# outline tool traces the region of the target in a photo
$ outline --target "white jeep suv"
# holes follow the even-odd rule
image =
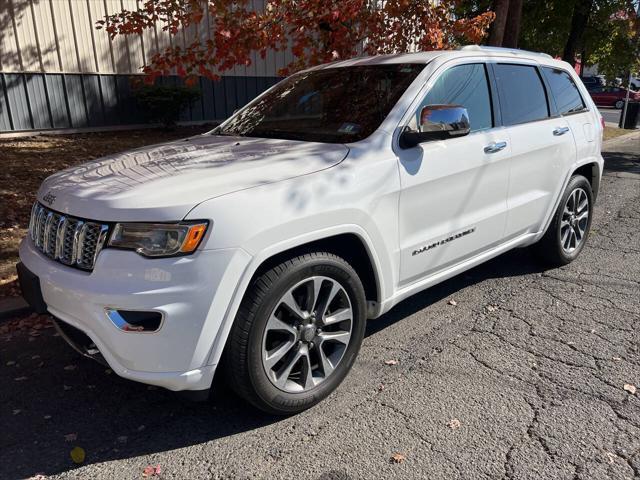
[[[587,240],[603,166],[601,147],[602,123],[596,107],[571,66],[542,54],[471,46],[458,50],[351,59],[316,67],[284,79],[207,134],[111,156],[51,175],[41,186],[32,213],[29,236],[22,243],[18,268],[24,295],[36,310],[52,314],[62,335],[81,353],[105,362],[122,377],[175,390],[207,395],[217,368],[225,371],[234,390],[254,405],[269,412],[291,414],[310,407],[331,393],[347,375],[362,344],[366,320],[379,317],[405,298],[513,248],[536,244],[536,250],[549,265],[565,265],[577,257]]]

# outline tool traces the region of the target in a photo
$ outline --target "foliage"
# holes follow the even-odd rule
[[[561,56],[565,47],[569,34],[575,0],[526,0],[523,9],[522,28],[520,44],[523,49],[546,52],[554,56]]]
[[[635,11],[634,2],[627,0],[594,0],[588,23],[581,46],[586,55],[586,64],[591,65],[598,64],[599,71],[609,76],[616,76],[637,67],[640,56],[639,38],[640,34],[640,25]],[[570,31],[572,13],[577,0],[527,0],[524,5],[521,44],[522,48],[546,52],[558,56],[562,55]]]
[[[633,10],[620,10],[599,22],[590,32],[590,36],[587,41],[591,44],[591,52],[588,59],[590,64],[597,64],[599,73],[603,74],[610,80],[621,75],[625,84],[627,80],[626,75],[629,71],[636,72],[640,71],[640,20]]]
[[[398,53],[413,50],[429,50],[454,47],[462,43],[480,43],[493,19],[493,13],[486,11],[470,17],[455,15],[459,0],[442,0],[435,2],[420,0],[387,0],[383,2],[375,0],[270,0],[263,11],[252,11],[247,0],[145,0],[138,11],[125,10],[99,21],[97,27],[106,29],[110,36],[139,34],[157,24],[174,36],[182,29],[202,31],[210,27],[214,33],[210,36],[204,35],[183,47],[176,43],[153,56],[150,63],[143,68],[150,83],[159,75],[169,74],[173,69],[192,83],[198,74],[217,80],[218,74],[238,65],[250,65],[252,52],[257,52],[264,58],[269,50],[283,51],[290,46],[294,57],[293,62],[278,73],[283,75],[310,66],[334,60],[349,58],[363,53],[370,54]]]
[[[134,91],[135,99],[144,109],[150,121],[162,123],[166,127],[173,127],[178,119],[182,109],[188,106],[200,97],[200,92],[194,89],[185,87],[175,87],[148,85],[143,85]]]

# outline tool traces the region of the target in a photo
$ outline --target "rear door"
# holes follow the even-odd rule
[[[507,217],[505,231],[505,238],[515,237],[526,233],[533,233],[541,230],[549,210],[555,202],[563,183],[569,166],[576,161],[576,149],[569,122],[561,116],[553,115],[550,97],[542,73],[536,63],[519,63],[496,63],[492,65],[500,100],[502,122],[507,128],[511,143],[510,173],[507,200]]]
[[[551,94],[552,106],[552,112],[563,117],[567,122],[575,141],[576,147],[576,160],[587,159],[595,160],[599,154],[598,149],[598,125],[593,124],[597,118],[590,111],[585,100],[582,96],[575,81],[568,72],[558,68],[543,66],[542,71]]]

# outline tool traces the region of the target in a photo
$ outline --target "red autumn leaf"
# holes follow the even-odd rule
[[[387,0],[383,2],[369,2],[365,0],[309,0],[298,2],[287,0],[270,0],[263,10],[255,11],[248,0],[182,0],[144,0],[138,2],[138,10],[125,10],[107,16],[96,23],[96,28],[105,28],[112,38],[121,35],[138,35],[159,25],[162,30],[178,37],[171,45],[153,56],[142,71],[149,77],[168,74],[173,70],[183,78],[197,74],[211,78],[220,78],[212,71],[223,72],[239,65],[250,65],[253,52],[265,58],[268,51],[282,51],[290,49],[294,60],[279,71],[283,75],[324,62],[352,57],[364,53],[369,55],[433,49],[452,48],[461,43],[477,43],[481,41],[494,18],[493,12],[486,12],[470,18],[460,17],[454,12],[458,0],[441,0],[437,2],[419,2],[412,0]],[[187,40],[188,46],[184,46],[183,38]],[[207,36],[207,29],[214,33]]]

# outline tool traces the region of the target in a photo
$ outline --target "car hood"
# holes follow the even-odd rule
[[[38,191],[38,201],[54,210],[70,215],[102,221],[179,221],[197,204],[209,199],[236,191],[312,173],[334,166],[345,158],[349,150],[345,145],[273,139],[201,135],[178,141],[146,147],[102,158],[56,173],[45,180]]]

